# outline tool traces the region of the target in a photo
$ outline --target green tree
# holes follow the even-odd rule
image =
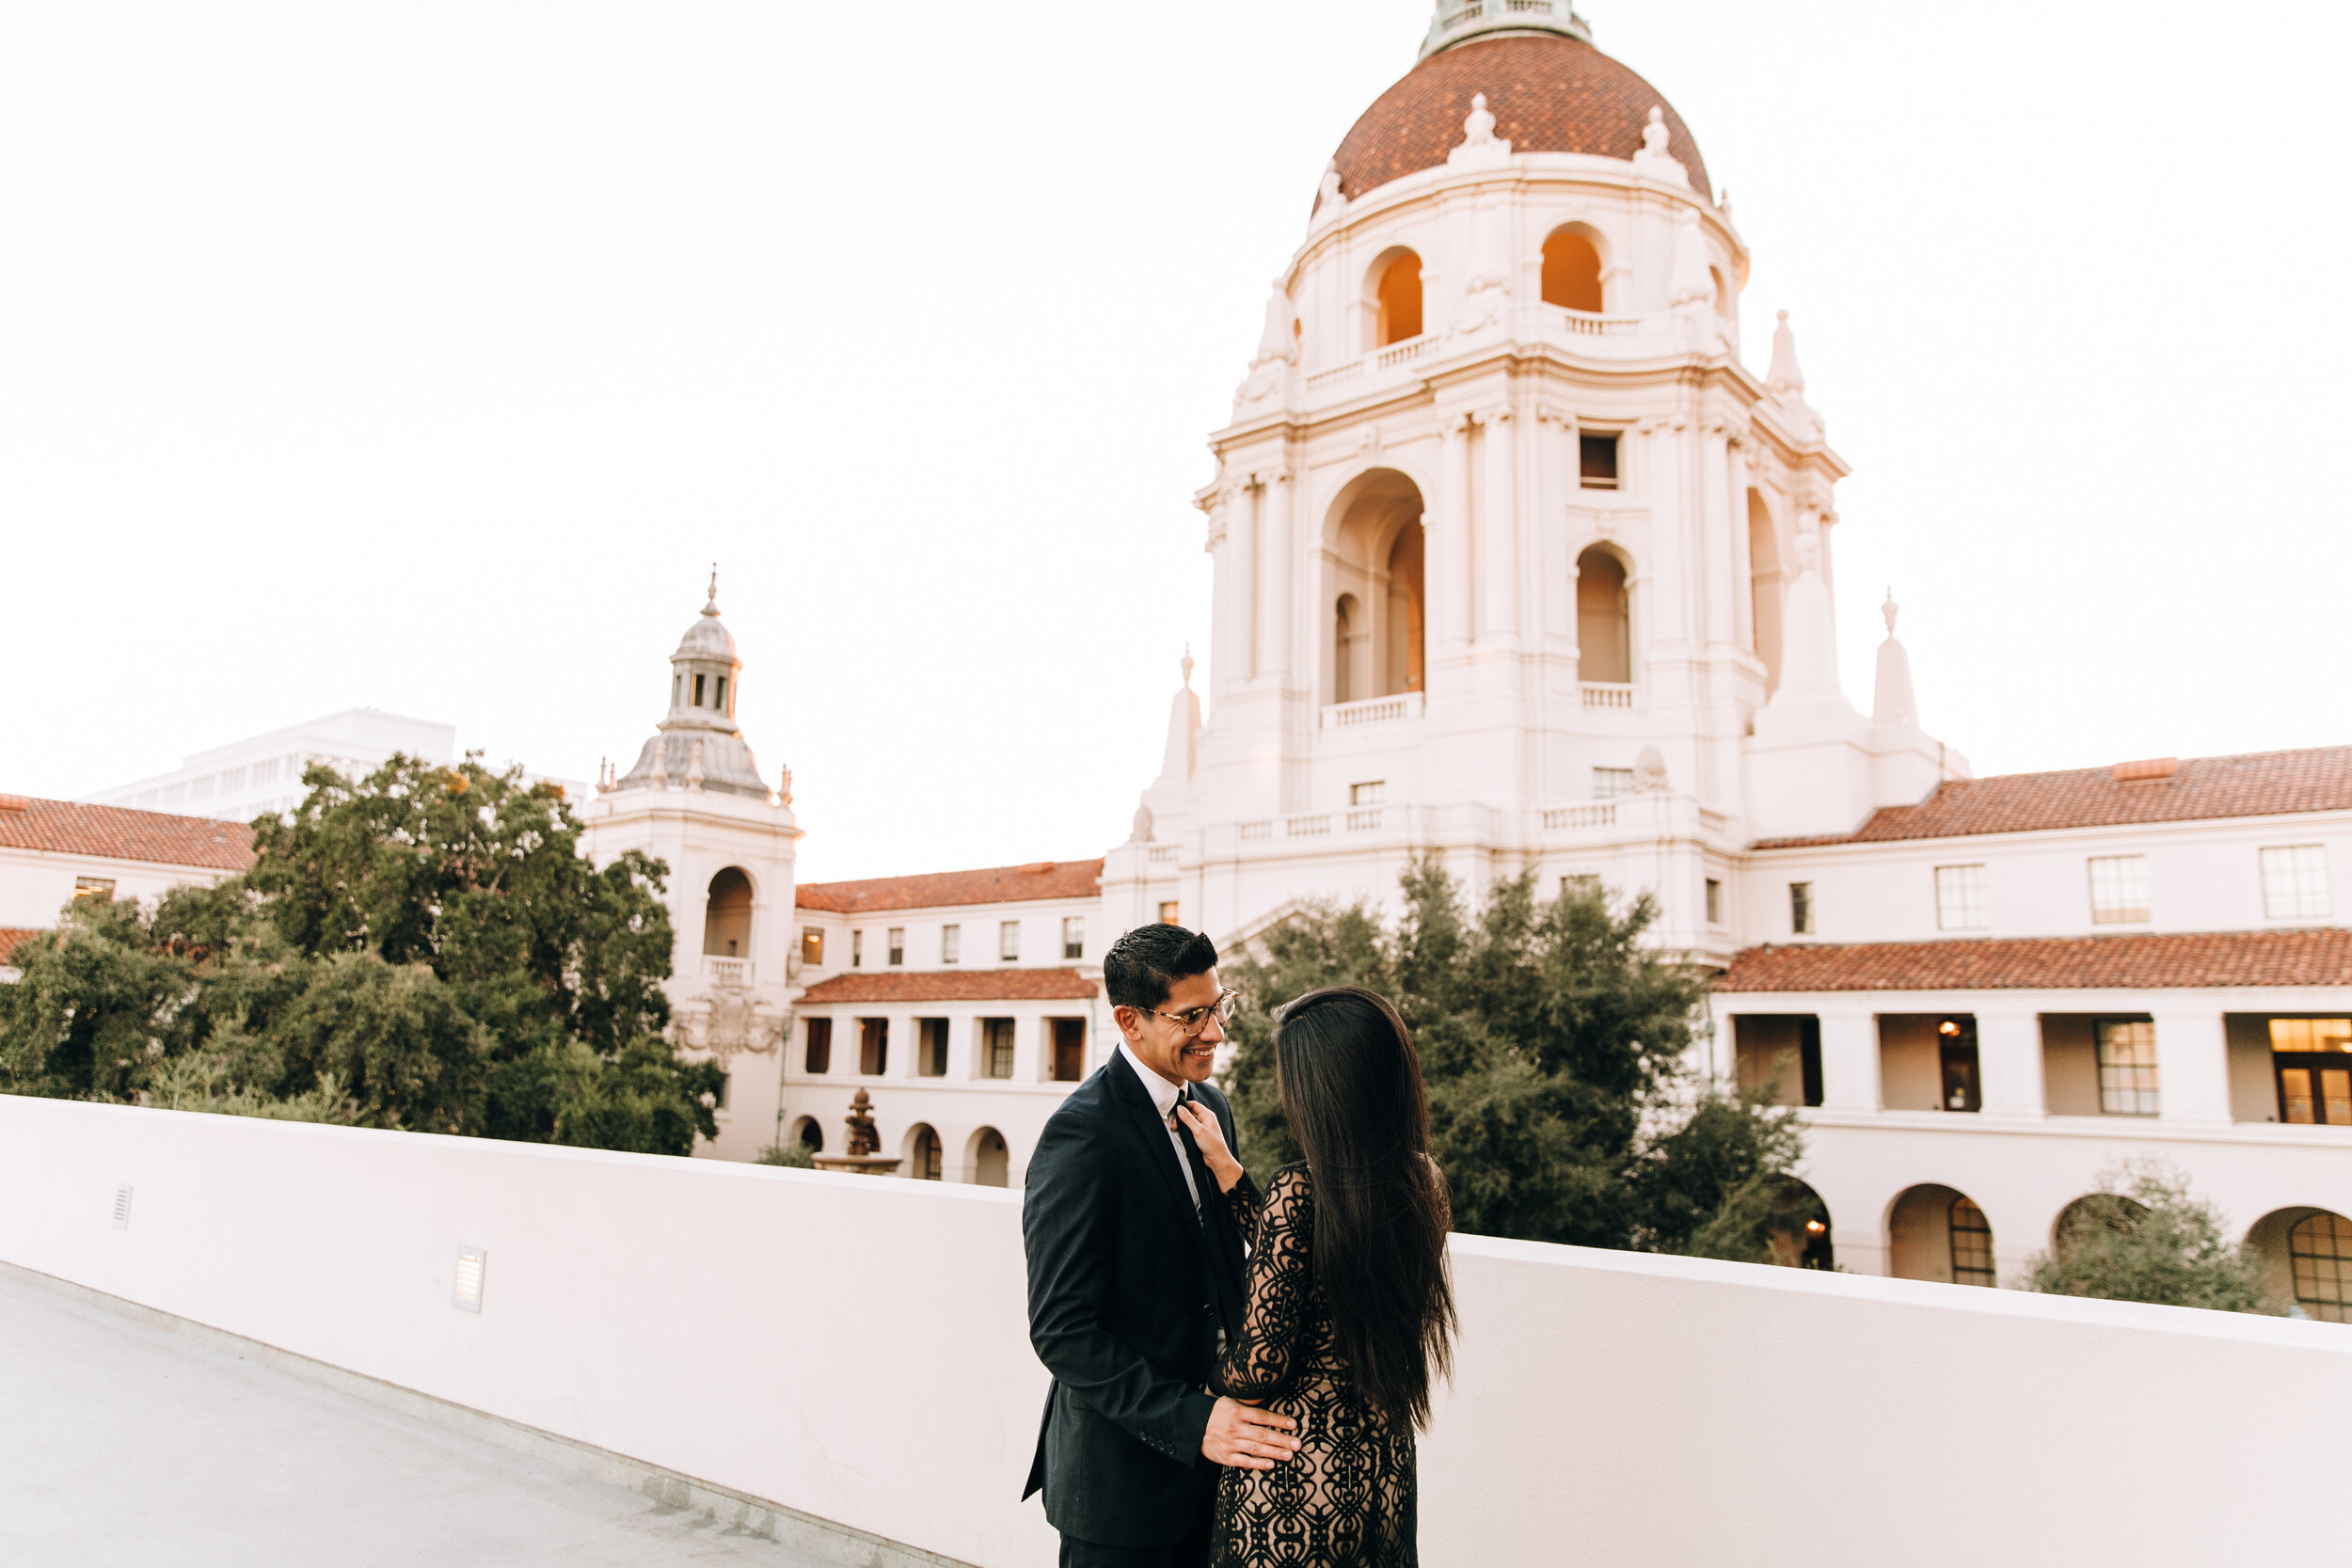
[[[2285,1310],[2265,1286],[2264,1263],[2251,1246],[2230,1243],[2219,1212],[2193,1192],[2185,1174],[2157,1163],[2126,1163],[2102,1174],[2098,1192],[2072,1208],[2052,1250],[2030,1259],[2028,1289],[2050,1293],[2276,1315]]]
[[[1226,1077],[1250,1164],[1261,1179],[1298,1155],[1283,1122],[1273,1065],[1274,1007],[1321,985],[1361,984],[1391,997],[1413,1031],[1429,1091],[1435,1150],[1453,1189],[1457,1229],[1507,1237],[1765,1260],[1773,1254],[1767,1237],[1785,1217],[1786,1173],[1803,1152],[1794,1117],[1692,1085],[1682,1068],[1707,976],[1643,942],[1658,912],[1647,895],[1614,909],[1597,890],[1538,902],[1533,872],[1500,885],[1475,913],[1443,867],[1430,860],[1405,872],[1401,916],[1391,926],[1366,906],[1311,905],[1268,930],[1225,966],[1245,1000],[1230,1029],[1236,1045]]]
[[[579,853],[580,827],[557,790],[468,761],[453,768],[398,755],[356,784],[324,767],[309,770],[306,800],[292,818],[256,821],[254,866],[218,888],[176,890],[148,914],[131,903],[87,902],[70,909],[59,930],[18,949],[24,982],[0,996],[0,1084],[25,1092],[237,1111],[269,1104],[359,1124],[689,1154],[696,1132],[715,1134],[716,1068],[680,1061],[666,1040],[672,931],[660,896],[664,866],[633,850],[596,869]]]

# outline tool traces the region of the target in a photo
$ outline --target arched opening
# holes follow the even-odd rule
[[[1359,603],[1353,594],[1341,594],[1334,610],[1334,641],[1333,657],[1334,702],[1346,704],[1366,693],[1368,683],[1359,663],[1361,656],[1369,653],[1370,629],[1364,623]]]
[[[1385,347],[1421,336],[1423,329],[1422,262],[1417,253],[1402,249],[1388,253],[1375,262],[1372,277],[1371,301],[1375,348]]]
[[[1613,552],[1597,545],[1584,550],[1577,560],[1577,625],[1581,680],[1586,683],[1630,684],[1631,678],[1629,603],[1625,564]]]
[[[1832,1225],[1828,1209],[1814,1188],[1791,1177],[1781,1177],[1772,1188],[1772,1221],[1767,1232],[1772,1262],[1778,1265],[1831,1272],[1836,1268]]]
[[[729,866],[717,873],[709,883],[707,902],[704,954],[735,958],[749,956],[753,896],[749,878],[739,868]]]
[[[812,1117],[803,1116],[793,1123],[790,1135],[799,1145],[813,1153],[822,1152],[824,1146],[824,1137],[821,1125]]]
[[[1544,303],[1595,314],[1603,312],[1602,263],[1597,248],[1587,233],[1572,227],[1554,230],[1545,241],[1542,249],[1541,295]]]
[[[1327,702],[1345,703],[1422,690],[1424,678],[1424,552],[1422,494],[1410,479],[1393,469],[1375,469],[1348,483],[1334,501],[1327,528],[1325,552],[1326,602],[1331,606],[1328,669],[1324,680]]]
[[[2061,1210],[2053,1225],[2051,1245],[2053,1253],[2061,1258],[2070,1256],[2086,1237],[2100,1229],[2128,1233],[2148,1212],[2146,1206],[2120,1194],[2097,1193],[2078,1197]]]
[[[1776,691],[1780,677],[1782,658],[1783,580],[1777,532],[1769,509],[1759,492],[1750,489],[1747,499],[1754,651],[1765,667],[1767,695]]]
[[[942,1142],[936,1131],[928,1124],[917,1124],[908,1134],[905,1147],[906,1170],[909,1175],[916,1180],[942,1180],[944,1176]]]
[[[1993,1251],[1993,1231],[1983,1211],[1963,1193],[1943,1185],[1924,1184],[1908,1189],[1897,1198],[1889,1215],[1890,1272],[1896,1277],[1993,1288],[1997,1282]]]
[[[2277,1211],[2259,1221],[2249,1233],[2248,1243],[2264,1260],[2265,1282],[2274,1299],[2292,1303],[2302,1315],[2323,1322],[2352,1323],[2352,1220],[2328,1210],[2304,1207]]]
[[[974,1134],[971,1146],[972,1179],[976,1184],[1001,1188],[1009,1186],[1009,1149],[1003,1135],[993,1128],[983,1127]]]

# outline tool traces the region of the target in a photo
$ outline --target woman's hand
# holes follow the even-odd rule
[[[1221,1193],[1230,1193],[1242,1176],[1243,1168],[1228,1149],[1216,1116],[1197,1101],[1188,1101],[1178,1106],[1176,1113],[1191,1134],[1207,1168],[1217,1182]]]

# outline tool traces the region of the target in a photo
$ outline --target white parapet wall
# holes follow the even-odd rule
[[[0,1097],[0,1260],[983,1568],[1044,1568],[1056,1551],[1037,1501],[1019,1502],[1047,1379],[1026,1345],[1018,1194],[968,1187]],[[1422,1448],[1422,1559],[1433,1568],[1513,1568],[1521,1564],[2182,1564],[2343,1560],[2342,1449],[2352,1392],[2352,1327],[1456,1237],[1454,1257],[1464,1321],[1459,1373]],[[451,1305],[459,1248],[486,1254],[479,1313]]]

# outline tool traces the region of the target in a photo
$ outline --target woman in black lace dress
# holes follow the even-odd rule
[[[1356,987],[1314,990],[1282,1009],[1276,1044],[1278,1082],[1288,1128],[1306,1158],[1279,1169],[1263,1196],[1226,1148],[1215,1118],[1187,1104],[1179,1110],[1251,1249],[1244,1331],[1221,1352],[1214,1391],[1284,1413],[1298,1421],[1299,1453],[1267,1471],[1226,1470],[1215,1517],[1218,1568],[1413,1568],[1417,1565],[1416,1430],[1427,1423],[1432,1379],[1448,1371],[1454,1314],[1443,1252],[1451,1214],[1444,1180],[1429,1157],[1426,1101],[1409,1032],[1387,1000]]]

